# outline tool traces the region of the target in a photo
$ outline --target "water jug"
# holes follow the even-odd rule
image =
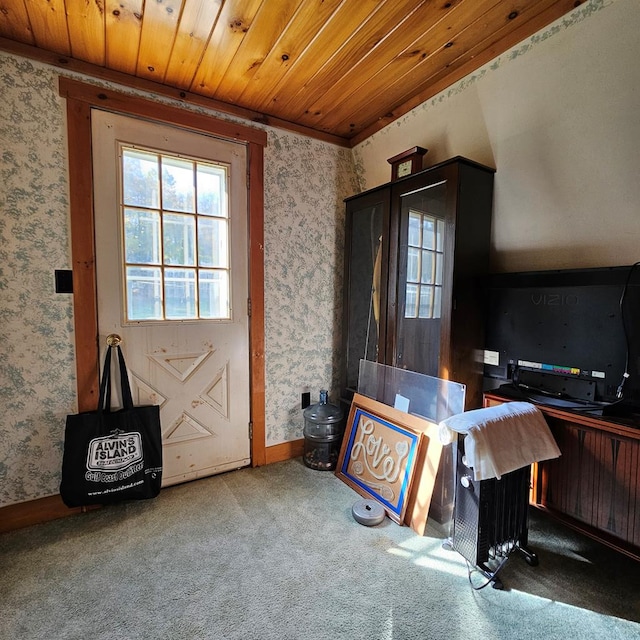
[[[303,413],[304,419],[304,453],[303,460],[306,466],[319,470],[335,470],[339,454],[344,430],[343,413],[339,407],[329,403],[327,390],[321,390],[319,402],[306,408]]]

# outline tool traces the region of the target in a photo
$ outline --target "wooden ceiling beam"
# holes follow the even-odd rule
[[[0,11],[0,32],[8,38],[28,44],[34,45],[35,41],[28,13],[23,0],[15,0],[12,4],[3,6]]]
[[[69,32],[75,35],[70,41],[71,55],[75,58],[85,60],[90,63],[103,66],[105,62],[105,24],[102,5],[84,0],[66,0],[66,13]]]
[[[194,59],[200,62],[208,45],[211,33],[219,17],[222,4],[222,0],[188,0],[184,7],[170,60],[165,75],[164,83],[186,90],[190,89],[195,73]]]
[[[129,0],[125,3],[121,0],[105,0],[105,16],[106,68],[135,76],[140,43],[143,6],[143,0]]]
[[[273,108],[273,97],[278,86],[286,87],[291,79],[297,75],[302,66],[311,62],[310,58],[316,59],[310,52],[314,44],[332,21],[346,0],[324,0],[319,6],[304,3],[292,21],[290,26],[260,63],[242,93],[239,100],[246,106],[260,110],[263,104]]]
[[[36,46],[64,55],[70,55],[71,53],[64,0],[49,0],[45,2],[27,2],[26,7]]]
[[[398,30],[375,50],[352,65],[348,72],[341,78],[336,80],[330,90],[321,94],[304,115],[299,115],[295,120],[321,130],[330,130],[345,117],[349,120],[344,129],[349,136],[380,115],[379,104],[394,103],[391,88],[404,85],[403,79],[409,72],[421,68],[428,59],[442,56],[444,47],[450,40],[454,40],[473,16],[480,17],[500,0],[473,0],[473,5],[461,2],[446,9],[430,4],[415,12],[415,22],[421,26],[418,30],[408,25],[406,29]],[[355,98],[362,107],[356,113],[348,107]],[[385,85],[381,92],[380,83]]]
[[[202,58],[197,66],[191,86],[191,92],[213,97],[230,65],[247,34],[260,7],[262,0],[245,0],[241,3],[237,0],[224,0],[220,14]]]

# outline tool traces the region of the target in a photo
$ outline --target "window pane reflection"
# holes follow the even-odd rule
[[[224,271],[210,271],[200,270],[200,299],[201,317],[206,318],[228,318],[230,314],[228,293],[229,289],[228,282],[228,274]]]
[[[160,268],[128,267],[126,271],[127,291],[127,317],[131,320],[159,320],[163,318],[162,301],[162,277]]]
[[[165,214],[163,218],[164,263],[170,265],[174,265],[195,266],[195,247],[196,243],[195,230],[195,217],[176,214]]]
[[[195,195],[194,162],[172,157],[162,156],[162,192],[163,200],[162,205],[164,209],[193,213],[195,210]]]
[[[167,269],[165,272],[165,310],[167,319],[193,319],[197,317],[196,312],[197,305],[196,290],[196,273],[194,269]]]
[[[159,208],[159,171],[158,166],[159,158],[157,154],[134,149],[123,149],[122,157],[123,179],[123,195],[122,200],[125,205],[153,208]]]
[[[443,271],[444,221],[425,211],[421,211],[416,208],[409,211],[407,236],[408,243],[407,252],[405,318],[439,318],[441,311],[441,290]]]
[[[133,209],[125,209],[124,216],[125,231],[124,236],[126,262],[132,263],[161,264],[160,217],[159,212]]]

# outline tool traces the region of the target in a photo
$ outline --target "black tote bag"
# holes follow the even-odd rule
[[[124,359],[120,346],[107,348],[100,388],[99,404],[97,410],[67,416],[66,422],[60,494],[65,505],[72,507],[112,503],[124,500],[148,499],[157,496],[160,490],[162,475],[162,440],[158,405],[133,406],[128,376]],[[123,408],[116,411],[111,411],[111,352],[113,348],[117,348]]]

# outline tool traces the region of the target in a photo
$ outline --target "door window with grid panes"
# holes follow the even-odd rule
[[[228,168],[224,165],[164,153],[149,149],[122,145],[120,151],[122,232],[124,265],[126,322],[211,319],[219,320],[230,319],[229,213],[228,208]]]
[[[444,221],[427,213],[410,209],[409,214],[405,314],[405,318],[441,318],[441,309],[443,272],[443,253]]]

